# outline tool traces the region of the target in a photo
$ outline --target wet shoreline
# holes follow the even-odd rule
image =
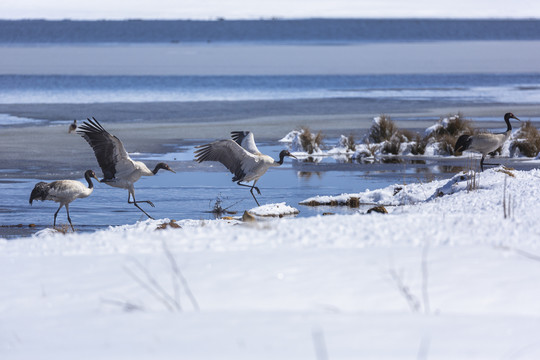
[[[510,110],[524,120],[537,115],[537,105],[469,104],[463,107],[451,102],[437,101],[386,101],[379,103],[375,101],[362,99],[322,99],[318,100],[283,100],[216,102],[163,103],[51,104],[0,104],[0,113],[47,121],[21,126],[0,126],[0,162],[2,166],[0,179],[19,178],[46,178],[65,177],[78,178],[83,170],[97,167],[92,151],[80,136],[67,133],[67,121],[94,116],[104,125],[107,130],[121,139],[129,153],[163,154],[194,146],[212,139],[227,138],[232,130],[249,130],[254,132],[257,141],[277,142],[291,130],[306,126],[315,131],[320,131],[329,139],[352,133],[356,139],[361,139],[371,125],[374,117],[383,113],[393,117],[398,127],[422,132],[442,117],[460,112],[474,121],[475,117],[497,119]],[[474,124],[489,129],[500,129],[503,121],[494,120]]]

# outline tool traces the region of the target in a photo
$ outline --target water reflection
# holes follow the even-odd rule
[[[323,173],[319,171],[297,171],[297,177],[298,177],[304,180],[308,180],[312,178],[313,175],[316,175],[318,179],[322,179],[322,177]]]
[[[380,162],[386,164],[402,164],[406,162],[401,158],[395,157],[394,157],[384,157],[380,159]]]

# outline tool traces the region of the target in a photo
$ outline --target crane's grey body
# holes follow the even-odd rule
[[[93,184],[90,178],[94,178],[99,181],[92,170],[87,170],[85,173],[85,178],[88,183],[88,187],[76,180],[63,180],[55,181],[50,183],[42,182],[37,183],[31,193],[29,203],[32,204],[33,200],[42,200],[40,201],[50,200],[61,204],[56,212],[55,211],[53,226],[56,226],[56,222],[57,214],[64,205],[66,207],[67,217],[73,231],[74,230],[69,213],[69,204],[76,199],[89,197],[93,191]]]
[[[512,127],[510,121],[511,118],[515,119],[519,121],[520,120],[511,113],[505,113],[504,119],[507,125],[507,131],[500,133],[481,133],[473,135],[461,135],[456,142],[454,149],[454,152],[473,151],[481,153],[482,157],[480,163],[482,172],[483,170],[483,165],[498,165],[496,164],[485,164],[484,160],[487,155],[502,146],[510,136],[512,131]]]
[[[264,175],[269,168],[282,165],[285,156],[295,157],[286,150],[281,151],[279,162],[269,156],[261,153],[256,146],[252,132],[242,132],[236,131],[231,133],[233,140],[219,140],[205,145],[197,146],[198,150],[195,151],[196,157],[196,161],[200,162],[207,161],[217,161],[221,163],[234,175],[232,180],[241,186],[250,187],[250,191],[258,206],[258,202],[253,192],[254,188],[260,195],[260,190],[255,185],[259,178]],[[241,183],[253,181],[252,187]]]
[[[134,191],[134,183],[139,180],[142,176],[154,176],[161,168],[175,173],[166,163],[158,163],[152,172],[143,162],[135,161],[130,158],[121,141],[115,136],[107,132],[95,118],[91,118],[82,124],[77,132],[88,142],[93,149],[99,165],[103,172],[104,178],[100,181],[110,186],[128,190],[128,203],[133,204],[140,210],[150,218],[153,218],[141,208],[138,204],[144,202],[154,207],[153,203],[147,200],[141,201],[136,201]],[[130,200],[132,196],[133,201]]]

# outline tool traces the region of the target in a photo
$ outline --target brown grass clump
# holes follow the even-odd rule
[[[378,121],[373,124],[370,129],[368,135],[368,141],[375,143],[381,143],[385,141],[389,141],[398,131],[397,127],[390,117],[384,114],[381,114]]]
[[[170,220],[170,222],[165,222],[156,227],[155,231],[156,230],[163,230],[169,228],[167,227],[174,228],[180,228],[182,227],[178,224],[177,224],[175,220]]]
[[[398,155],[401,147],[402,139],[400,136],[394,136],[389,140],[384,142],[383,147],[382,149],[383,153]]]
[[[349,134],[349,135],[346,142],[347,150],[350,151],[355,152],[356,150],[356,146],[354,136],[353,134]]]
[[[302,202],[301,205],[314,207],[317,206],[331,206],[335,207],[340,206],[348,206],[354,208],[358,208],[361,204],[360,199],[357,197],[350,197],[350,198],[345,201],[346,202],[341,202],[333,199],[326,202],[316,201],[318,200],[312,200],[308,202]]]
[[[496,171],[502,173],[503,173],[511,177],[515,177],[514,173],[513,173],[509,170],[505,168],[501,169],[497,169]]]
[[[448,135],[441,136],[437,139],[439,150],[443,153],[453,155],[454,153],[454,147],[457,140],[453,135],[447,134]]]
[[[304,202],[301,204],[305,206],[309,206],[313,207],[317,206],[326,205],[320,202],[315,200],[312,200],[308,202]]]
[[[409,142],[415,140],[418,136],[419,138],[419,134],[413,131],[406,129],[400,129],[398,132],[398,134],[402,137],[404,141],[408,141]]]
[[[57,231],[58,232],[63,234],[67,234],[70,230],[71,232],[71,227],[69,225],[65,224],[62,225],[58,226],[53,229]],[[22,224],[21,225],[22,227]]]
[[[244,222],[255,222],[257,221],[255,217],[250,213],[248,211],[244,211],[244,212],[241,219]]]
[[[347,200],[346,205],[353,208],[358,208],[360,205],[360,199],[357,197],[352,197]]]
[[[430,134],[426,140],[430,140],[439,144],[439,149],[443,154],[454,155],[459,155],[460,153],[454,154],[454,147],[458,137],[464,134],[473,134],[476,132],[472,125],[472,121],[465,119],[462,113],[458,113],[458,114],[446,117],[449,119],[445,125],[438,128]],[[441,118],[439,124],[443,123]]]
[[[511,145],[510,150],[513,155],[517,149],[523,155],[527,157],[536,157],[540,151],[540,133],[536,127],[534,127],[530,120],[521,125],[519,130],[516,135],[516,139]]]
[[[427,141],[426,140],[421,138],[420,134],[416,134],[416,136],[410,150],[413,155],[422,155],[426,152],[425,151],[427,145]]]
[[[301,142],[302,147],[308,154],[312,154],[315,150],[320,148],[324,137],[320,131],[315,135],[313,135],[308,127],[302,127],[302,132],[299,137]]]
[[[388,212],[384,206],[380,205],[381,206],[376,206],[369,209],[367,212],[369,214],[373,212],[384,214],[388,214]]]
[[[462,113],[458,112],[458,114],[449,117],[449,121],[445,129],[446,133],[457,138],[459,136],[463,134],[471,134],[475,131],[470,120],[464,118]]]

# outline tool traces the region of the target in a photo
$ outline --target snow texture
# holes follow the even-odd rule
[[[540,309],[538,305],[540,269],[540,201],[540,170],[512,171],[497,167],[478,174],[475,189],[468,187],[467,174],[457,174],[453,179],[393,186],[354,194],[364,201],[388,205],[389,214],[358,214],[299,218],[281,218],[247,224],[222,220],[178,220],[182,228],[155,229],[169,219],[151,220],[89,233],[57,233],[47,229],[31,237],[14,240],[0,239],[0,271],[3,275],[0,297],[0,358],[5,359],[99,359],[346,359],[365,358],[408,359],[412,358],[451,359],[539,359]],[[148,291],[157,283],[160,290]]]
[[[299,210],[286,204],[285,202],[281,202],[283,203],[267,204],[264,205],[254,208],[248,211],[253,215],[260,216],[267,216],[276,217],[290,215],[294,215],[299,213]]]

